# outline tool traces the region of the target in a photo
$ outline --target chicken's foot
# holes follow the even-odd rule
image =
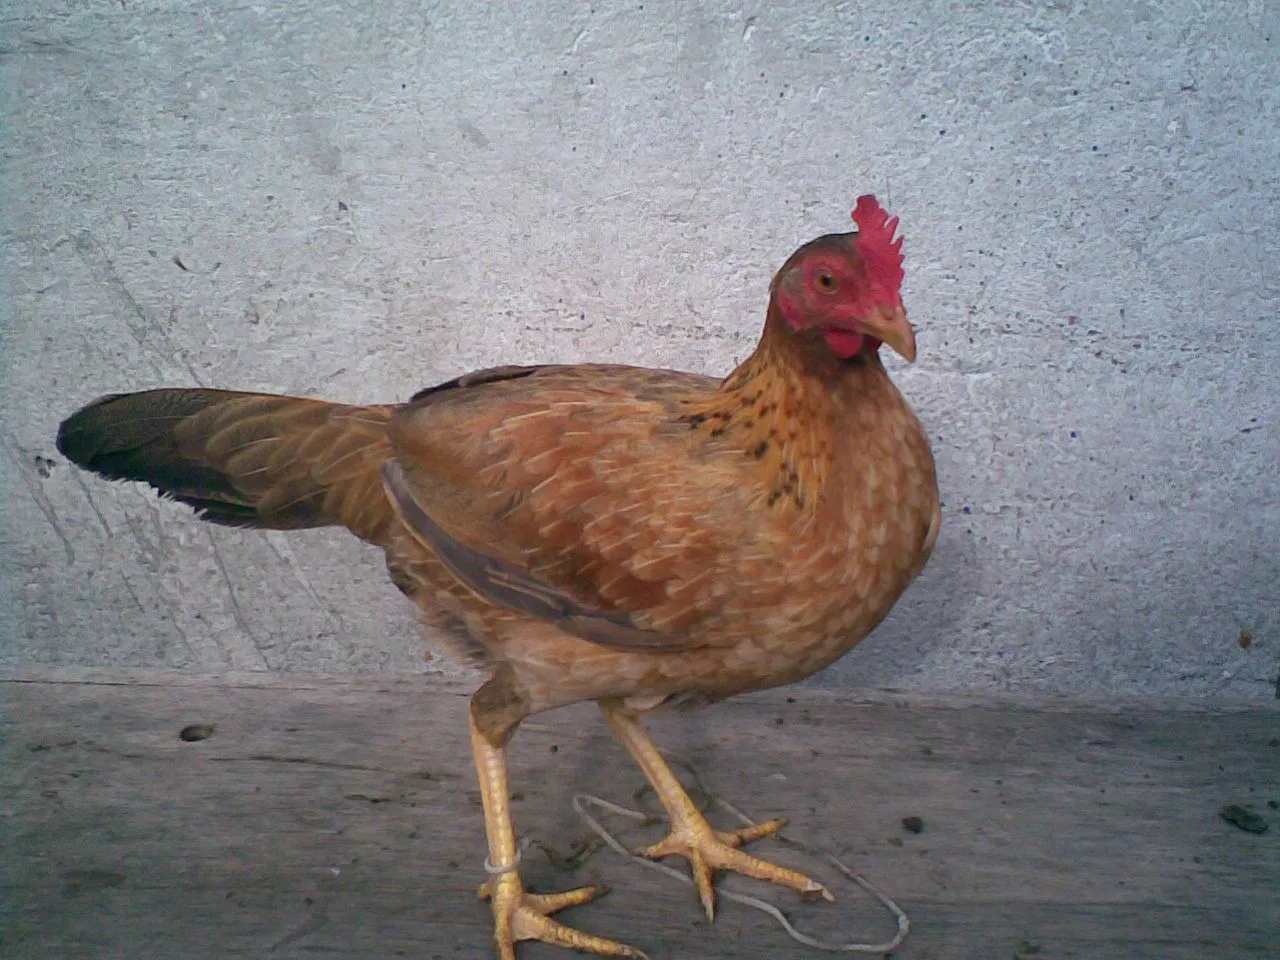
[[[650,860],[677,854],[688,859],[700,900],[709,919],[714,919],[715,897],[713,882],[714,870],[728,870],[789,887],[805,897],[820,897],[833,902],[834,896],[823,885],[797,872],[746,854],[737,848],[742,844],[776,832],[785,825],[786,819],[781,818],[731,831],[717,831],[709,824],[665,761],[636,716],[616,702],[602,701],[600,707],[609,725],[645,775],[671,819],[671,832],[663,841],[636,852]]]
[[[486,868],[491,878],[479,887],[479,897],[491,901],[495,925],[495,940],[500,960],[515,960],[515,943],[522,940],[534,940],[604,956],[648,960],[644,953],[621,943],[581,932],[550,919],[549,914],[568,907],[587,903],[608,891],[604,886],[589,886],[555,894],[536,894],[525,891],[519,871],[519,849],[511,815],[505,751],[505,744],[495,745],[480,732],[473,716],[471,720],[471,739],[479,778],[489,852]]]

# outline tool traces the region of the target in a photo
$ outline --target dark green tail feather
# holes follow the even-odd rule
[[[265,524],[255,508],[219,469],[178,447],[175,431],[177,424],[213,405],[251,394],[207,389],[162,389],[104,396],[80,409],[60,425],[56,443],[58,451],[76,465],[108,479],[146,482],[165,497],[174,499],[193,507],[202,519],[218,524],[242,527],[261,527]]]

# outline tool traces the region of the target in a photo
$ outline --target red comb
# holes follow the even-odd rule
[[[901,248],[903,240],[893,236],[900,220],[883,209],[873,195],[864,195],[858,198],[852,217],[858,228],[856,243],[866,265],[868,273],[873,282],[896,294],[899,290],[904,276]]]

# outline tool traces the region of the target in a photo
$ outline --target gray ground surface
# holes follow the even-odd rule
[[[809,934],[832,941],[884,942],[895,928],[886,911],[835,872],[820,852],[831,853],[898,901],[911,919],[912,935],[891,955],[897,960],[1253,960],[1273,957],[1280,916],[1280,832],[1274,810],[1280,707],[1272,702],[1197,709],[1131,698],[1123,708],[1025,698],[995,699],[792,690],[738,698],[705,712],[654,719],[655,741],[695,766],[711,792],[758,818],[788,815],[787,832],[814,853],[762,839],[749,849],[830,883],[838,902],[805,905],[791,892],[729,874],[718,888],[766,898]],[[7,813],[0,871],[0,953],[8,960],[134,958],[491,958],[492,912],[475,898],[484,847],[481,812],[466,741],[467,687],[422,677],[405,680],[237,674],[207,677],[111,670],[0,685],[0,801]],[[724,897],[715,923],[708,925],[690,888],[602,848],[571,867],[563,857],[594,836],[572,808],[578,792],[655,812],[653,795],[634,796],[644,781],[591,706],[580,705],[524,723],[511,744],[513,816],[530,841],[520,871],[532,889],[550,892],[603,881],[614,891],[597,902],[559,915],[566,923],[639,946],[655,960],[812,960],[828,955],[791,943],[772,920]],[[661,839],[666,822],[641,828],[613,814],[601,816],[629,848]],[[1228,803],[1250,809],[1270,827],[1256,835],[1225,822],[1218,813]],[[576,955],[540,945],[521,945],[520,960],[571,960]],[[206,739],[185,743],[178,734],[188,724],[203,724]],[[710,817],[727,828],[733,819],[715,806]],[[903,828],[908,816],[921,817],[919,834]]]
[[[724,373],[753,346],[771,272],[800,241],[844,227],[856,194],[873,190],[901,215],[909,253],[906,301],[920,332],[920,363],[892,370],[933,434],[947,508],[933,564],[881,631],[817,682],[848,686],[1271,698],[1280,648],[1280,456],[1278,355],[1280,106],[1277,3],[860,3],[540,4],[398,3],[280,5],[10,1],[0,16],[4,171],[0,386],[0,665],[17,670],[72,666],[356,672],[430,670],[409,608],[385,580],[377,553],[325,531],[290,537],[205,529],[148,494],[79,476],[56,456],[52,441],[59,418],[103,392],[167,384],[209,384],[367,400],[403,399],[430,382],[493,363],[603,359]]]

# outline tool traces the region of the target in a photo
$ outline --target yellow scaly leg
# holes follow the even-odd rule
[[[480,733],[472,716],[470,723],[472,744],[481,790],[489,852],[486,868],[491,879],[479,887],[479,897],[491,901],[495,924],[495,940],[500,960],[515,960],[515,943],[522,940],[534,940],[604,956],[648,960],[643,952],[617,942],[580,932],[550,919],[549,914],[568,907],[587,903],[606,892],[604,887],[588,886],[557,894],[542,895],[525,892],[518,868],[518,847],[511,815],[504,744],[494,745]]]

